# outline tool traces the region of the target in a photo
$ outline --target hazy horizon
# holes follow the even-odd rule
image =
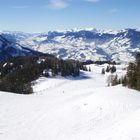
[[[74,31],[78,30],[76,31],[85,30],[92,31],[89,29],[94,29],[92,30],[96,29],[98,31],[119,31],[123,30],[132,29],[140,31],[140,28],[128,28],[114,29],[116,28],[112,29],[111,28],[105,29],[101,29],[94,27],[96,28],[92,27],[86,27],[88,28],[84,27],[82,28],[74,28],[60,29],[52,30],[40,31],[34,32],[36,31],[29,31],[15,30],[0,30],[0,32],[18,32],[16,33],[20,32],[18,33],[22,32],[21,33],[37,34],[42,33],[55,32],[55,31],[60,32],[69,31],[76,30]]]

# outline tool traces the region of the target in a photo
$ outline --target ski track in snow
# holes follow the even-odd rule
[[[140,140],[140,93],[137,91],[125,88],[120,85],[113,87],[107,87],[106,81],[107,75],[100,75],[102,66],[92,65],[92,72],[86,72],[79,78],[60,78],[60,77],[49,79],[44,78],[40,78],[37,82],[38,84],[34,86],[35,93],[31,95],[19,95],[17,94],[0,92],[0,140]],[[121,73],[119,69],[117,73]]]

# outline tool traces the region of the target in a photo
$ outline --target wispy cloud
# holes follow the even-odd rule
[[[47,6],[52,9],[63,9],[69,6],[69,4],[67,0],[50,0]]]
[[[12,6],[13,9],[26,9],[31,7],[28,5],[19,5],[17,6]]]
[[[87,2],[96,3],[100,1],[101,0],[84,0]]]
[[[112,8],[114,9],[110,9],[109,12],[110,13],[117,13],[119,10],[116,8]]]
[[[63,9],[68,7],[68,5],[69,7],[72,0],[48,0],[48,4],[44,7],[48,7],[52,9]],[[84,1],[92,3],[96,3],[102,0],[82,0]]]

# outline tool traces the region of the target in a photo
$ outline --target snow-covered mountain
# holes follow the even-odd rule
[[[5,32],[6,35],[11,35],[15,41],[24,46],[30,47],[35,50],[41,52],[53,54],[58,57],[61,58],[65,59],[69,58],[70,59],[74,59],[82,61],[91,60],[95,61],[98,60],[113,60],[121,62],[128,61],[133,61],[135,57],[136,52],[140,52],[140,30],[136,29],[125,29],[116,31],[112,30],[98,30],[91,28],[89,29],[76,29],[61,31],[56,31],[45,33],[31,34],[27,34],[20,32],[21,33],[16,32],[12,33],[13,32]]]
[[[42,53],[33,50],[29,48],[27,48],[19,44],[17,40],[18,40],[19,37],[19,40],[22,40],[22,37],[18,35],[20,34],[15,35],[15,38],[13,33],[7,34],[9,33],[4,34],[6,33],[1,33],[0,36],[0,60],[4,60],[10,58],[20,56],[34,55],[38,55]]]

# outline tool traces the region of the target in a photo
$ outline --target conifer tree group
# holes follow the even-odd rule
[[[52,56],[42,56],[38,57],[34,56],[30,56],[26,57],[23,56],[14,58],[1,62],[0,63],[0,90],[3,91],[13,92],[23,94],[28,94],[33,92],[31,84],[31,82],[35,80],[41,76],[46,76],[46,77],[59,75],[62,76],[79,76],[80,72],[80,69],[84,69],[83,65],[78,61],[70,60],[61,60],[56,58]]]
[[[122,83],[123,85],[133,89],[139,90],[140,92],[140,53],[138,53],[136,57],[136,61],[134,63],[130,63],[127,69],[127,73],[125,77],[123,78]]]

